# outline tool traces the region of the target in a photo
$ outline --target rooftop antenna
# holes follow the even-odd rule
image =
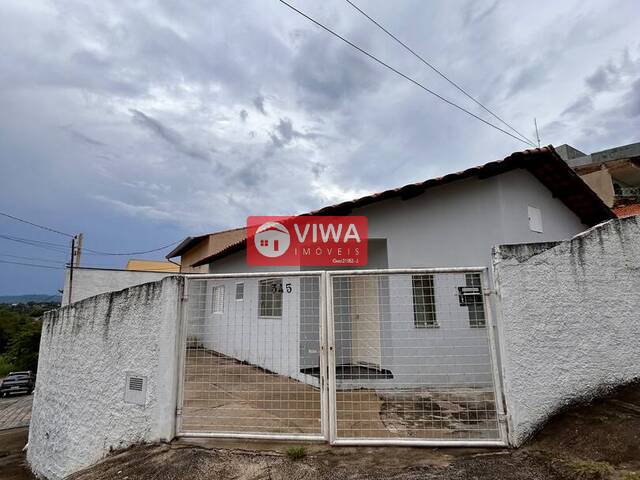
[[[538,148],[540,148],[540,140],[538,128],[537,121],[535,117],[534,118],[534,123],[536,132],[536,136]]]

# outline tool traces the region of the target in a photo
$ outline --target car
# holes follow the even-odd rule
[[[0,382],[0,397],[8,396],[9,394],[14,393],[24,392],[30,395],[35,387],[35,382],[36,378],[34,373],[30,371],[19,371],[17,372],[10,372],[9,375]]]

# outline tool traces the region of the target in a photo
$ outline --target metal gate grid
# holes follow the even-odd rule
[[[322,273],[297,273],[191,276],[186,278],[186,304],[183,308],[181,363],[182,378],[179,399],[178,432],[184,436],[214,436],[260,438],[294,438],[308,440],[323,440],[326,436],[322,413],[327,411],[318,375],[326,369],[321,349],[324,313],[324,285]]]
[[[499,385],[489,303],[485,287],[485,268],[446,269],[377,270],[327,273],[331,317],[328,322],[330,347],[329,368],[331,417],[331,439],[336,444],[500,445],[505,437],[499,415],[502,411],[501,396],[496,394]]]
[[[454,268],[210,275],[195,275],[186,277],[181,340],[181,372],[178,415],[178,435],[284,439],[327,440],[334,444],[504,445],[506,434],[498,412],[503,412],[491,319],[484,268]]]

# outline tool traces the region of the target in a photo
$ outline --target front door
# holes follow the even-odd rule
[[[368,365],[377,367],[381,366],[381,338],[380,325],[381,321],[378,282],[378,276],[372,275],[353,276],[350,280],[351,286],[350,290],[352,310],[351,320],[352,324],[352,360],[354,364]]]

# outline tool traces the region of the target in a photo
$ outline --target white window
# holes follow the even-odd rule
[[[216,314],[223,313],[224,307],[224,286],[222,285],[212,287],[212,313]]]
[[[282,278],[276,279],[265,279],[259,281],[259,300],[258,304],[260,317],[282,317],[282,295],[283,291],[282,282]]]
[[[535,207],[528,206],[528,214],[529,226],[530,230],[534,232],[543,233],[542,217],[541,210]]]
[[[235,296],[236,301],[242,301],[244,298],[244,283],[236,283],[236,287]]]
[[[434,282],[433,275],[423,274],[412,276],[413,301],[414,317],[414,328],[438,328],[438,324],[436,314],[436,308]]]

